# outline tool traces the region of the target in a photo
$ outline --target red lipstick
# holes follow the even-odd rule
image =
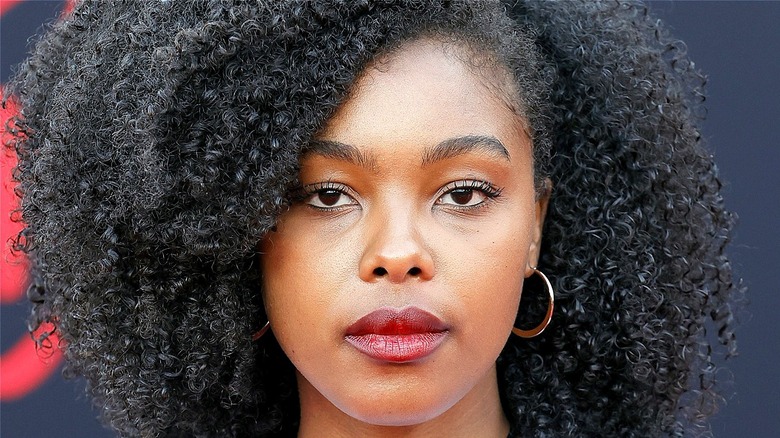
[[[382,361],[399,363],[415,361],[427,357],[441,344],[448,332],[448,328],[443,322],[433,315],[416,307],[407,307],[402,309],[382,308],[374,311],[362,317],[353,324],[347,328],[345,339],[358,350],[372,358]]]

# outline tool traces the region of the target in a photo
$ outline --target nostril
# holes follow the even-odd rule
[[[382,267],[378,267],[373,270],[373,274],[376,276],[380,277],[386,275],[387,273],[386,269]]]
[[[417,276],[421,274],[421,269],[418,267],[412,267],[408,272],[409,275],[413,276]]]

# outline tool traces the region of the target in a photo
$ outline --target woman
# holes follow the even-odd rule
[[[282,2],[260,3],[132,1],[79,3],[72,16],[44,35],[12,86],[23,107],[16,138],[22,214],[27,226],[17,244],[35,260],[38,280],[31,290],[33,325],[53,321],[62,338],[69,375],[85,375],[104,420],[124,436],[677,436],[703,429],[716,401],[708,325],[730,355],[735,348],[729,298],[734,287],[724,248],[733,219],[722,206],[717,175],[696,129],[701,77],[641,5],[591,2]]]

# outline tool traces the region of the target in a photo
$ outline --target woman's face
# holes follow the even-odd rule
[[[430,41],[413,42],[364,71],[351,96],[337,111],[301,158],[300,195],[261,244],[265,304],[273,333],[296,368],[302,407],[311,402],[333,407],[355,419],[375,425],[414,425],[483,401],[486,396],[498,401],[495,362],[510,334],[517,311],[524,277],[532,275],[529,265],[536,265],[546,200],[535,198],[531,141],[524,130],[524,121],[503,102],[500,89],[487,78],[503,77],[504,71],[476,74],[455,55],[467,56],[462,49]]]

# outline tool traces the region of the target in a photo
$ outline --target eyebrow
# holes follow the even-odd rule
[[[497,157],[509,161],[510,157],[508,151],[501,141],[492,136],[474,135],[468,135],[446,139],[434,146],[425,150],[422,155],[421,166],[424,167],[440,161],[476,151]],[[377,165],[374,157],[365,153],[354,146],[336,141],[328,140],[312,140],[302,149],[302,155],[315,154],[325,157],[343,161],[373,170]]]
[[[436,162],[472,152],[480,152],[495,156],[509,161],[510,157],[508,151],[501,141],[492,136],[474,135],[468,135],[447,139],[427,150],[423,153],[422,162],[423,167],[430,165]]]
[[[327,140],[312,140],[302,149],[302,155],[315,154],[328,158],[336,159],[367,168],[372,170],[376,168],[376,162],[375,158],[364,153],[357,148],[351,145],[335,141]]]

